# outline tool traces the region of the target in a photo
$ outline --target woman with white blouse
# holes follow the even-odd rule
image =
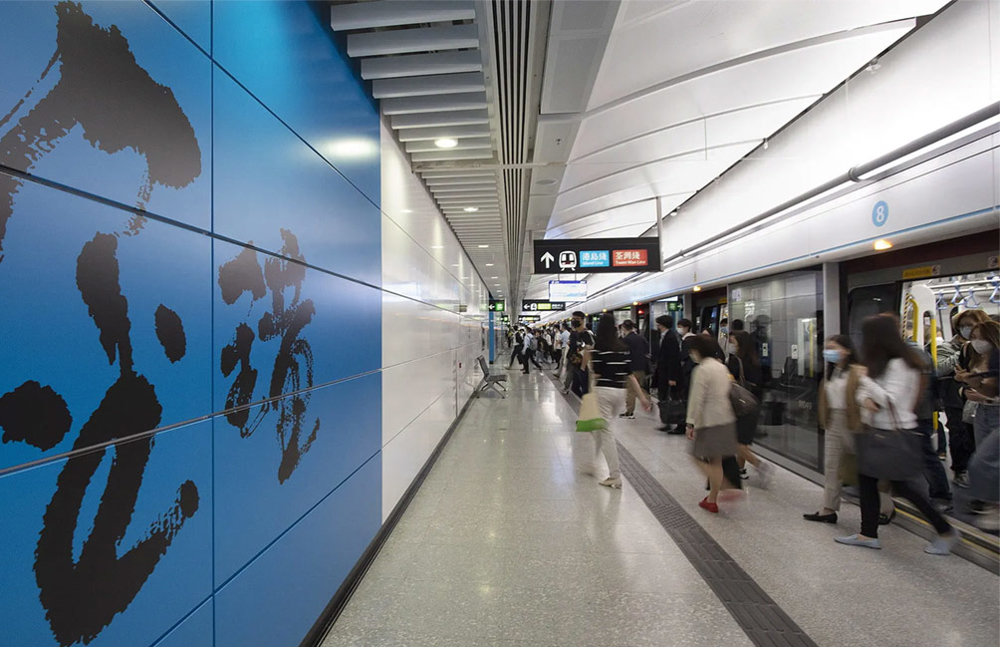
[[[897,323],[892,317],[878,315],[866,319],[862,325],[862,353],[864,360],[864,374],[860,377],[855,398],[861,409],[862,421],[866,427],[865,433],[880,431],[887,434],[913,432],[917,427],[916,405],[921,391],[921,378],[922,360],[901,338]],[[862,520],[860,534],[835,538],[838,543],[877,549],[882,548],[878,536],[879,496],[877,475],[865,474],[863,450],[862,454],[859,458],[859,480]],[[957,533],[932,504],[908,482],[891,481],[896,494],[912,502],[934,527],[939,536],[924,549],[926,553],[938,555],[947,555],[958,539]]]
[[[722,458],[736,456],[738,449],[736,423],[736,417],[731,404],[730,395],[732,380],[728,369],[716,358],[721,352],[714,337],[699,335],[691,341],[690,357],[697,365],[693,373],[688,399],[687,420],[687,437],[693,441],[691,452],[696,464],[707,475],[710,493],[698,505],[711,513],[718,513],[717,497],[724,481]]]

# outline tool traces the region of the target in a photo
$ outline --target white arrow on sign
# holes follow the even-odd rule
[[[546,269],[550,269],[551,263],[555,261],[555,257],[549,252],[547,252],[541,257],[541,261],[545,264]]]

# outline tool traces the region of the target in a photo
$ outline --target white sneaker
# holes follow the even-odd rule
[[[609,476],[609,477],[599,482],[600,485],[614,489],[622,489],[622,482],[621,478],[613,478]]]

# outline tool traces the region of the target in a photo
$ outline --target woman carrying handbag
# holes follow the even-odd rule
[[[642,392],[634,375],[629,372],[629,350],[617,333],[617,326],[612,313],[605,313],[600,317],[594,348],[584,351],[583,364],[590,376],[590,389],[585,396],[577,426],[578,431],[591,431],[595,441],[595,453],[603,453],[609,469],[609,477],[600,481],[600,485],[620,490],[622,485],[616,440],[611,425],[625,405],[626,383],[631,383],[631,387],[639,394],[640,403],[647,412],[652,406],[649,396]],[[594,398],[600,418],[587,420],[594,414],[585,414],[585,409],[592,411]]]
[[[908,480],[922,475],[921,438],[917,431],[917,416],[914,412],[920,392],[922,362],[918,355],[902,340],[896,320],[892,316],[878,315],[866,319],[862,325],[864,372],[860,378],[855,397],[862,410],[863,430],[855,438],[857,452],[862,520],[860,533],[834,539],[839,543],[876,549],[882,548],[878,536],[879,500],[878,479],[891,481],[896,494],[912,502],[934,527],[939,536],[924,549],[927,554],[948,555],[958,538],[957,533],[930,502],[910,484]]]

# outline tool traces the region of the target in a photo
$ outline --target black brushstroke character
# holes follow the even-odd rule
[[[315,420],[308,435],[303,439],[306,412],[311,395],[308,391],[313,385],[313,357],[310,343],[299,335],[316,312],[312,299],[301,300],[301,291],[306,272],[304,256],[300,253],[297,238],[288,230],[280,229],[283,244],[280,258],[267,258],[262,269],[254,251],[247,247],[234,259],[220,266],[218,280],[224,302],[232,306],[246,292],[251,293],[251,308],[270,291],[272,309],[261,316],[257,325],[257,337],[263,342],[279,340],[279,349],[272,369],[268,398],[274,398],[258,407],[256,415],[250,420],[250,405],[258,373],[250,363],[250,352],[255,339],[253,330],[245,322],[238,325],[232,342],[222,349],[220,369],[227,378],[239,364],[240,369],[227,395],[228,422],[239,429],[242,437],[251,436],[270,411],[277,410],[278,418],[276,428],[281,454],[277,478],[282,484],[291,476],[316,439],[320,426],[320,419]]]
[[[120,375],[82,428],[72,449],[84,451],[69,458],[58,476],[56,490],[46,510],[35,553],[34,569],[41,601],[56,640],[64,647],[80,641],[89,643],[131,604],[183,525],[199,508],[199,493],[190,479],[179,486],[174,505],[152,521],[144,537],[119,557],[119,548],[129,527],[153,443],[152,437],[125,440],[111,448],[85,451],[89,448],[159,427],[162,409],[152,384],[134,370],[127,299],[121,293],[117,252],[118,237],[100,232],[84,246],[77,260],[77,287],[99,332],[99,341],[112,365],[117,361]],[[62,398],[49,387],[30,381],[0,398],[0,421],[5,427],[4,439],[22,440],[41,448],[53,447],[65,434],[72,423]],[[78,559],[74,559],[73,545],[84,497],[106,453],[113,451],[114,456],[95,519]],[[45,404],[57,408],[42,421],[52,427],[25,423]]]
[[[57,479],[56,491],[47,507],[35,553],[34,570],[42,604],[56,640],[64,646],[90,642],[131,604],[187,519],[199,509],[199,490],[189,479],[178,487],[175,503],[151,522],[143,538],[126,550],[122,543],[131,522],[154,440],[150,437],[128,440],[129,436],[158,427],[162,411],[153,385],[134,369],[127,301],[120,289],[116,236],[100,232],[84,246],[77,260],[77,286],[99,332],[99,340],[112,366],[117,359],[120,375],[81,429],[72,449],[82,451],[67,460]],[[0,165],[27,172],[78,124],[90,145],[111,155],[129,148],[145,157],[147,168],[134,205],[144,210],[155,184],[182,189],[201,175],[201,152],[193,129],[170,89],[156,82],[138,64],[118,27],[101,28],[74,2],[58,2],[55,7],[57,18],[56,50],[38,80],[39,85],[58,64],[60,79],[0,140]],[[65,437],[73,423],[64,399],[51,388],[30,380],[0,398],[0,423],[4,428],[3,442],[23,441],[42,449],[51,449]],[[84,497],[107,452],[114,455],[96,515],[78,559],[74,559],[73,545]],[[176,361],[183,357],[185,342],[179,316],[165,308],[157,314],[157,333],[169,360]],[[21,179],[0,171],[0,263],[5,256],[4,237]],[[0,120],[0,129],[31,99],[34,88]],[[135,235],[141,231],[145,218],[136,214],[122,234]],[[122,440],[111,448],[86,451],[92,446]]]
[[[35,85],[40,84],[59,62],[60,79],[0,140],[0,165],[27,172],[71,130],[80,124],[85,140],[110,155],[129,148],[143,156],[147,164],[144,183],[138,190],[135,206],[144,210],[155,184],[177,188],[187,186],[201,174],[201,152],[193,127],[169,88],[156,82],[136,61],[127,40],[115,25],[105,29],[96,25],[77,2],[56,3],[57,23],[56,50]],[[8,219],[12,216],[14,196],[21,184],[20,178],[0,173],[0,264],[5,256],[3,244]],[[34,91],[33,87],[0,121],[0,129],[22,108]],[[124,233],[133,236],[143,227],[144,217],[136,215]]]

